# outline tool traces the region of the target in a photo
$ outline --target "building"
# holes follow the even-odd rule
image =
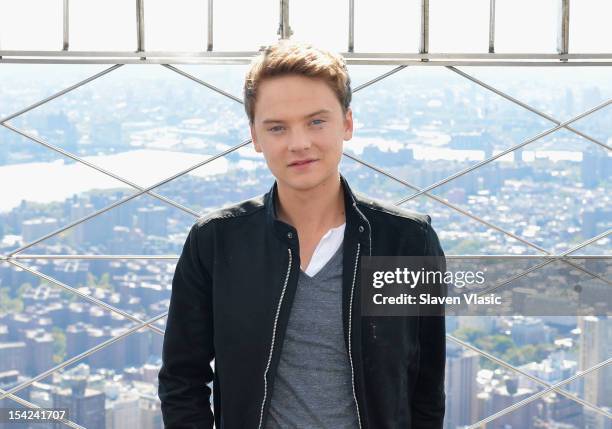
[[[584,371],[609,358],[612,354],[612,323],[611,318],[591,316],[585,316],[579,319],[578,325],[580,329],[579,362],[579,370]],[[607,366],[595,371],[587,374],[582,377],[583,398],[590,403],[603,407],[612,407],[612,383],[610,382],[612,375],[612,368]]]
[[[91,389],[87,387],[87,375],[75,375],[66,377],[62,380],[69,386],[64,388],[60,387],[55,389],[52,394],[54,408],[67,408],[70,420],[89,429],[106,429],[105,402],[105,394],[97,390]],[[63,423],[59,423],[55,425],[57,429],[66,427]]]
[[[447,345],[447,355],[445,381],[446,401],[445,428],[450,429],[454,429],[458,426],[472,424],[478,420],[477,409],[477,397],[478,391],[476,378],[479,367],[479,363],[480,355],[472,350],[466,350],[452,343]]]

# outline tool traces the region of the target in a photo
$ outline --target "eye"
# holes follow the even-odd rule
[[[315,125],[320,125],[325,122],[324,120],[320,119],[315,119],[310,122],[314,124]],[[317,123],[315,122],[320,121]]]
[[[275,126],[268,129],[268,130],[272,132],[276,132],[281,130],[284,127],[280,126]]]

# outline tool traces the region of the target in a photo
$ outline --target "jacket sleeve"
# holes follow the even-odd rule
[[[211,276],[202,264],[199,255],[197,239],[198,226],[196,222],[192,227],[188,235],[176,266],[172,282],[172,288],[162,352],[162,364],[158,377],[159,382],[158,393],[161,403],[161,410],[165,429],[212,429],[214,420],[210,400],[211,389],[207,385],[213,380],[213,373],[210,363],[214,357],[213,338],[212,293]]]
[[[445,411],[445,376],[446,354],[446,334],[444,308],[441,304],[438,315],[419,315],[419,342],[420,346],[419,361],[419,373],[412,401],[412,428],[425,429],[442,429]],[[446,263],[445,256],[436,233],[431,226],[431,217],[427,215],[426,233],[424,255],[434,257],[426,259],[436,262],[433,270],[446,271]],[[442,284],[433,286],[436,290],[435,294],[446,296],[447,292],[446,285]]]

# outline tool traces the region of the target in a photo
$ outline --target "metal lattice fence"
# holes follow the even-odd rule
[[[121,334],[99,344],[6,391],[0,391],[0,399],[9,398],[27,407],[37,408],[37,405],[21,398],[16,394],[36,382],[144,328],[150,329],[154,334],[163,336],[164,332],[153,323],[167,316],[166,312],[145,320],[80,291],[76,288],[61,282],[27,265],[24,261],[35,259],[177,259],[176,256],[114,255],[81,254],[77,255],[28,255],[25,250],[145,194],[198,219],[201,213],[156,192],[157,188],[250,144],[251,140],[244,141],[207,159],[147,187],[140,186],[77,155],[50,143],[32,133],[11,125],[10,121],[118,69],[124,64],[144,63],[158,64],[237,103],[244,103],[241,99],[171,64],[245,64],[258,52],[219,52],[213,50],[213,0],[208,0],[208,14],[207,51],[191,53],[146,52],[144,41],[144,0],[137,0],[137,50],[133,52],[70,52],[68,20],[69,0],[63,0],[63,49],[57,52],[43,51],[0,51],[0,63],[76,63],[115,64],[108,68],[27,107],[0,119],[0,124],[9,130],[49,149],[123,183],[136,192],[23,245],[5,255],[0,255],[0,259],[78,296],[94,305],[122,316],[137,324]],[[606,150],[612,149],[607,143],[573,127],[576,122],[610,105],[611,98],[567,120],[562,121],[490,85],[458,67],[463,66],[608,66],[612,65],[612,54],[573,54],[568,52],[570,15],[569,0],[560,0],[559,39],[556,54],[495,54],[495,0],[490,0],[489,41],[489,52],[481,54],[435,54],[429,52],[429,0],[421,0],[421,26],[419,52],[410,54],[390,53],[356,53],[354,39],[354,0],[349,0],[349,19],[348,50],[343,54],[349,64],[377,65],[388,64],[394,68],[354,88],[353,92],[358,92],[412,66],[440,66],[551,123],[548,129],[428,186],[420,187],[386,171],[348,152],[344,152],[344,156],[406,188],[406,196],[393,203],[398,206],[420,196],[427,197],[472,220],[515,240],[536,251],[542,261],[529,269],[495,286],[497,288],[556,261],[560,261],[610,286],[610,280],[576,263],[575,252],[610,235],[611,229],[588,239],[564,252],[557,254],[453,203],[432,193],[435,189],[560,130],[568,131]],[[568,378],[552,384],[475,346],[448,333],[447,339],[463,348],[471,350],[499,365],[540,385],[543,389],[471,425],[470,428],[481,427],[552,392],[562,395],[611,420],[612,415],[608,410],[581,398],[567,389],[567,385],[610,364],[612,357]],[[279,1],[280,18],[278,33],[281,38],[289,38],[292,33],[289,23],[289,1]],[[68,427],[81,427],[68,420],[63,421]]]

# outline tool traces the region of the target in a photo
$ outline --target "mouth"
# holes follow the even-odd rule
[[[293,162],[290,164],[289,165],[290,167],[294,167],[306,165],[311,164],[316,161],[318,161],[315,159],[309,159],[305,160],[302,160]]]

